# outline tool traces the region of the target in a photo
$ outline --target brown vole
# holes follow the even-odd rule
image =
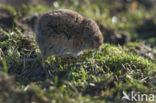
[[[53,55],[62,56],[60,57],[74,56],[74,57],[78,56],[85,50],[90,49],[99,50],[101,46],[103,43],[103,37],[101,32],[96,22],[89,18],[87,18],[71,10],[64,9],[61,9],[57,10],[51,11],[42,15],[39,20],[37,25],[36,36],[36,40],[39,46],[41,53],[46,57]]]

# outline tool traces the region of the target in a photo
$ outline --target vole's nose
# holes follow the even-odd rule
[[[95,47],[96,51],[101,51],[102,47],[102,45],[98,46],[96,48]]]

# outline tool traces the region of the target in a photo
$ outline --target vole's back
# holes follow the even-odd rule
[[[39,24],[38,28],[37,28],[39,32],[42,32],[38,34],[40,35],[41,33],[42,35],[50,37],[50,36],[54,37],[60,34],[64,34],[69,40],[71,37],[71,36],[78,35],[79,37],[82,31],[81,29],[81,25],[80,25],[83,20],[83,17],[77,13],[70,10],[55,10],[51,12],[49,12],[47,13],[40,18]],[[46,34],[44,33],[45,31],[46,33]]]

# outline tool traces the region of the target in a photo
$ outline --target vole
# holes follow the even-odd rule
[[[66,9],[60,9],[56,10],[50,11],[49,12],[42,14],[38,21],[36,31],[36,40],[40,50],[44,57],[52,56],[52,55],[56,56],[65,57],[71,56],[76,57],[80,55],[85,50],[92,49],[96,50],[100,50],[101,47],[103,43],[103,37],[101,32],[98,26],[95,21],[89,18],[85,17],[74,11]]]

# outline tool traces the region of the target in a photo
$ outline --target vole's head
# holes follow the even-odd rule
[[[51,38],[46,36],[47,35],[42,35],[46,33],[42,32],[41,26],[42,25],[38,24],[36,32],[36,40],[40,50],[43,56],[46,57],[51,56],[49,55],[53,54],[54,51],[53,50],[52,51],[53,47],[51,44]]]
[[[83,22],[82,21],[83,26],[82,24],[83,29],[83,33],[85,41],[89,49],[91,49],[100,50],[103,43],[103,36],[98,26],[95,21],[94,21],[91,19],[85,18]]]

